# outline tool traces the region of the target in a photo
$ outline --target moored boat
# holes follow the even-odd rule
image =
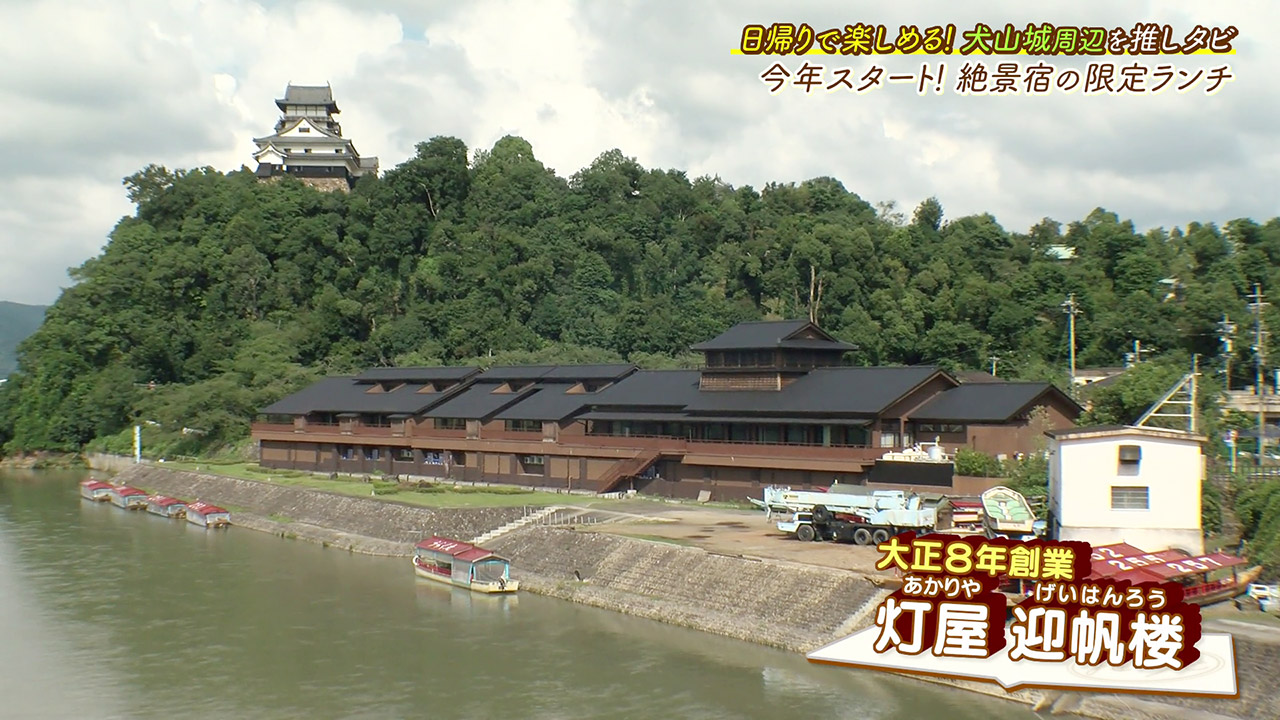
[[[148,512],[165,517],[174,518],[180,518],[185,517],[187,506],[185,502],[179,499],[162,495],[154,495],[147,498],[147,508]]]
[[[230,525],[230,513],[225,509],[202,501],[198,501],[186,505],[185,516],[188,522],[208,528],[224,527]]]
[[[1259,566],[1247,568],[1247,560],[1221,552],[1195,556],[1173,549],[1148,554],[1131,545],[1121,543],[1096,547],[1091,557],[1092,565],[1091,578],[1106,577],[1116,580],[1127,580],[1135,584],[1146,582],[1171,582],[1182,585],[1186,602],[1198,605],[1207,605],[1236,597],[1247,592],[1249,584],[1259,577],[1263,568]]]
[[[92,478],[80,483],[80,493],[81,497],[94,501],[98,501],[105,502],[111,499],[110,493],[114,486],[109,483],[97,480]]]
[[[113,486],[109,492],[109,497],[112,504],[122,508],[132,510],[144,508],[146,506],[147,494],[145,491],[125,485]]]
[[[510,577],[510,561],[486,549],[467,543],[437,536],[418,542],[415,548],[413,562],[417,576],[438,582],[465,588],[482,593],[515,593],[519,587],[519,581]]]

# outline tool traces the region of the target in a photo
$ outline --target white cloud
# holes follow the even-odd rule
[[[251,162],[252,137],[270,132],[276,119],[274,100],[288,83],[333,83],[345,131],[364,154],[379,155],[385,170],[409,157],[415,143],[440,134],[460,137],[472,148],[488,148],[505,133],[522,135],[545,164],[568,176],[614,146],[646,165],[719,176],[737,186],[831,175],[868,201],[896,200],[904,210],[935,194],[951,217],[990,210],[1007,228],[1021,231],[1045,216],[1069,222],[1102,205],[1144,226],[1274,215],[1269,189],[1279,180],[1276,117],[1280,101],[1266,74],[1278,57],[1261,32],[1280,23],[1280,6],[1256,1],[1217,6],[1185,0],[1120,4],[1095,0],[1057,9],[991,0],[957,6],[936,0],[904,6],[819,0],[790,6],[759,0],[736,2],[550,0],[538,3],[492,0],[464,3],[213,0],[95,4],[65,0],[0,3],[0,175],[7,190],[0,198],[0,299],[49,303],[66,282],[64,270],[96,254],[119,216],[130,211],[119,180],[152,162],[173,168],[210,164],[226,171]],[[1136,21],[1170,22],[1181,34],[1196,24],[1239,26],[1238,54],[1229,59],[1238,79],[1215,96],[1167,91],[1158,97],[999,97],[917,96],[914,87],[895,86],[862,95],[787,91],[772,97],[757,77],[771,62],[729,54],[744,24],[789,21],[828,27],[860,22],[899,24],[1042,22],[1130,27]],[[829,66],[867,67],[866,58],[817,58]],[[918,68],[918,59],[896,58],[880,62],[892,71]],[[1213,61],[1199,56],[1178,63],[1199,68]],[[948,73],[953,83],[958,58],[949,58]]]

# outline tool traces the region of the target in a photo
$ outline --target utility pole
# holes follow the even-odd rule
[[[997,373],[998,356],[994,355],[989,356],[989,361],[991,364],[991,375],[996,377]]]
[[[1262,316],[1263,310],[1268,304],[1264,302],[1259,284],[1255,283],[1253,292],[1249,297],[1250,301],[1249,308],[1254,313],[1255,337],[1254,353],[1255,361],[1255,393],[1258,403],[1257,425],[1258,435],[1257,452],[1255,465],[1261,466],[1265,449],[1265,414],[1266,390],[1264,381],[1265,347],[1265,341],[1267,334],[1263,326]]]
[[[1068,298],[1061,306],[1064,312],[1068,315],[1069,335],[1070,349],[1069,347],[1070,365],[1070,373],[1073,394],[1076,386],[1075,334],[1075,318],[1078,312],[1078,306],[1074,298],[1074,293],[1070,293]]]
[[[1237,328],[1236,324],[1231,322],[1225,313],[1222,320],[1217,325],[1218,329],[1219,339],[1222,344],[1224,359],[1225,388],[1229,393],[1231,380],[1231,361],[1234,350],[1233,343],[1233,338],[1236,332]]]

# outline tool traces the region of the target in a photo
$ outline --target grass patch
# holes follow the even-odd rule
[[[373,483],[343,475],[334,481],[323,475],[294,470],[279,470],[242,462],[182,462],[174,461],[156,465],[174,470],[206,473],[285,486],[302,487],[347,495],[387,499],[419,506],[446,508],[541,506],[566,503],[581,504],[582,497],[536,491],[512,486],[454,486],[442,483],[397,483],[372,474]],[[584,504],[595,505],[609,504],[615,501],[590,499]]]
[[[268,516],[270,519],[278,523],[285,524],[289,524],[295,522],[294,519],[286,515],[280,514],[278,513],[274,513]]]

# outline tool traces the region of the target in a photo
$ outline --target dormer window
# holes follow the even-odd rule
[[[308,127],[301,127],[300,129],[299,127],[299,132],[306,133],[308,133],[312,130]]]

